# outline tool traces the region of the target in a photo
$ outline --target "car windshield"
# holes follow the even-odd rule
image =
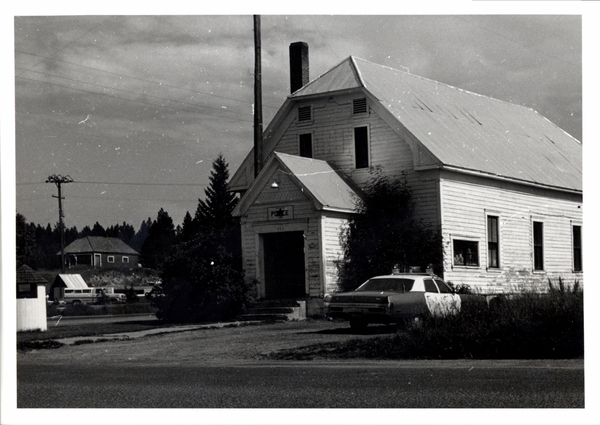
[[[414,279],[402,278],[380,278],[376,279],[371,279],[366,282],[354,291],[361,292],[369,291],[384,292],[409,292],[412,288],[414,283]]]

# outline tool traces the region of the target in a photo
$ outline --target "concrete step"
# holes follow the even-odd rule
[[[254,320],[265,321],[298,320],[306,320],[306,301],[286,300],[261,300],[250,307],[246,313],[241,315],[241,319],[247,321]]]

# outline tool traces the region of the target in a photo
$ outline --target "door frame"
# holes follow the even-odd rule
[[[275,224],[263,225],[254,227],[255,243],[255,259],[257,267],[258,289],[257,294],[260,299],[264,299],[266,296],[265,273],[264,252],[264,241],[262,235],[270,233],[280,233],[302,231],[304,235],[304,271],[305,293],[309,295],[308,267],[307,254],[308,250],[307,237],[307,233],[308,227],[306,223],[290,222],[283,223],[279,222]]]

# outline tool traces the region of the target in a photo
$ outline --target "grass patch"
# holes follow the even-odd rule
[[[574,290],[552,290],[547,294],[527,293],[505,299],[491,307],[484,306],[467,308],[460,315],[443,318],[425,317],[419,325],[400,330],[392,336],[350,340],[346,342],[314,345],[298,350],[284,350],[270,355],[270,359],[292,359],[297,360],[319,358],[416,359],[551,359],[584,358],[583,309],[583,293],[578,287]]]
[[[85,336],[97,336],[114,333],[140,331],[165,327],[163,323],[157,320],[141,321],[133,321],[109,323],[96,323],[69,325],[68,322],[59,322],[58,326],[49,325],[47,331],[43,332],[39,331],[25,332],[17,333],[17,345],[34,341],[38,341],[53,340],[72,337]]]
[[[42,349],[56,349],[62,347],[64,344],[54,340],[45,340],[43,341],[28,341],[20,342],[16,345],[18,350],[24,352]]]

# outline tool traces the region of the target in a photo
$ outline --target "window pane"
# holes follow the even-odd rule
[[[533,222],[533,231],[534,253],[534,270],[544,270],[543,257],[543,223],[539,222]]]
[[[454,266],[479,266],[478,255],[478,242],[461,240],[453,240],[454,258]]]
[[[439,279],[436,279],[435,281],[439,289],[439,292],[442,293],[452,293],[452,291],[448,285],[443,281]]]
[[[581,226],[573,226],[573,247],[574,267],[574,271],[582,271],[582,251],[581,230]]]
[[[301,134],[299,137],[299,153],[301,157],[311,158],[313,157],[312,148],[312,134],[308,133],[306,134]]]
[[[434,280],[429,279],[425,279],[424,281],[425,287],[425,291],[427,292],[434,293],[438,293],[438,290],[436,286],[433,281]]]
[[[368,134],[368,127],[358,127],[354,129],[355,145],[355,152],[356,168],[369,168],[369,157]]]
[[[498,217],[494,216],[488,216],[487,222],[488,226],[488,268],[499,268],[499,249],[498,222]]]

